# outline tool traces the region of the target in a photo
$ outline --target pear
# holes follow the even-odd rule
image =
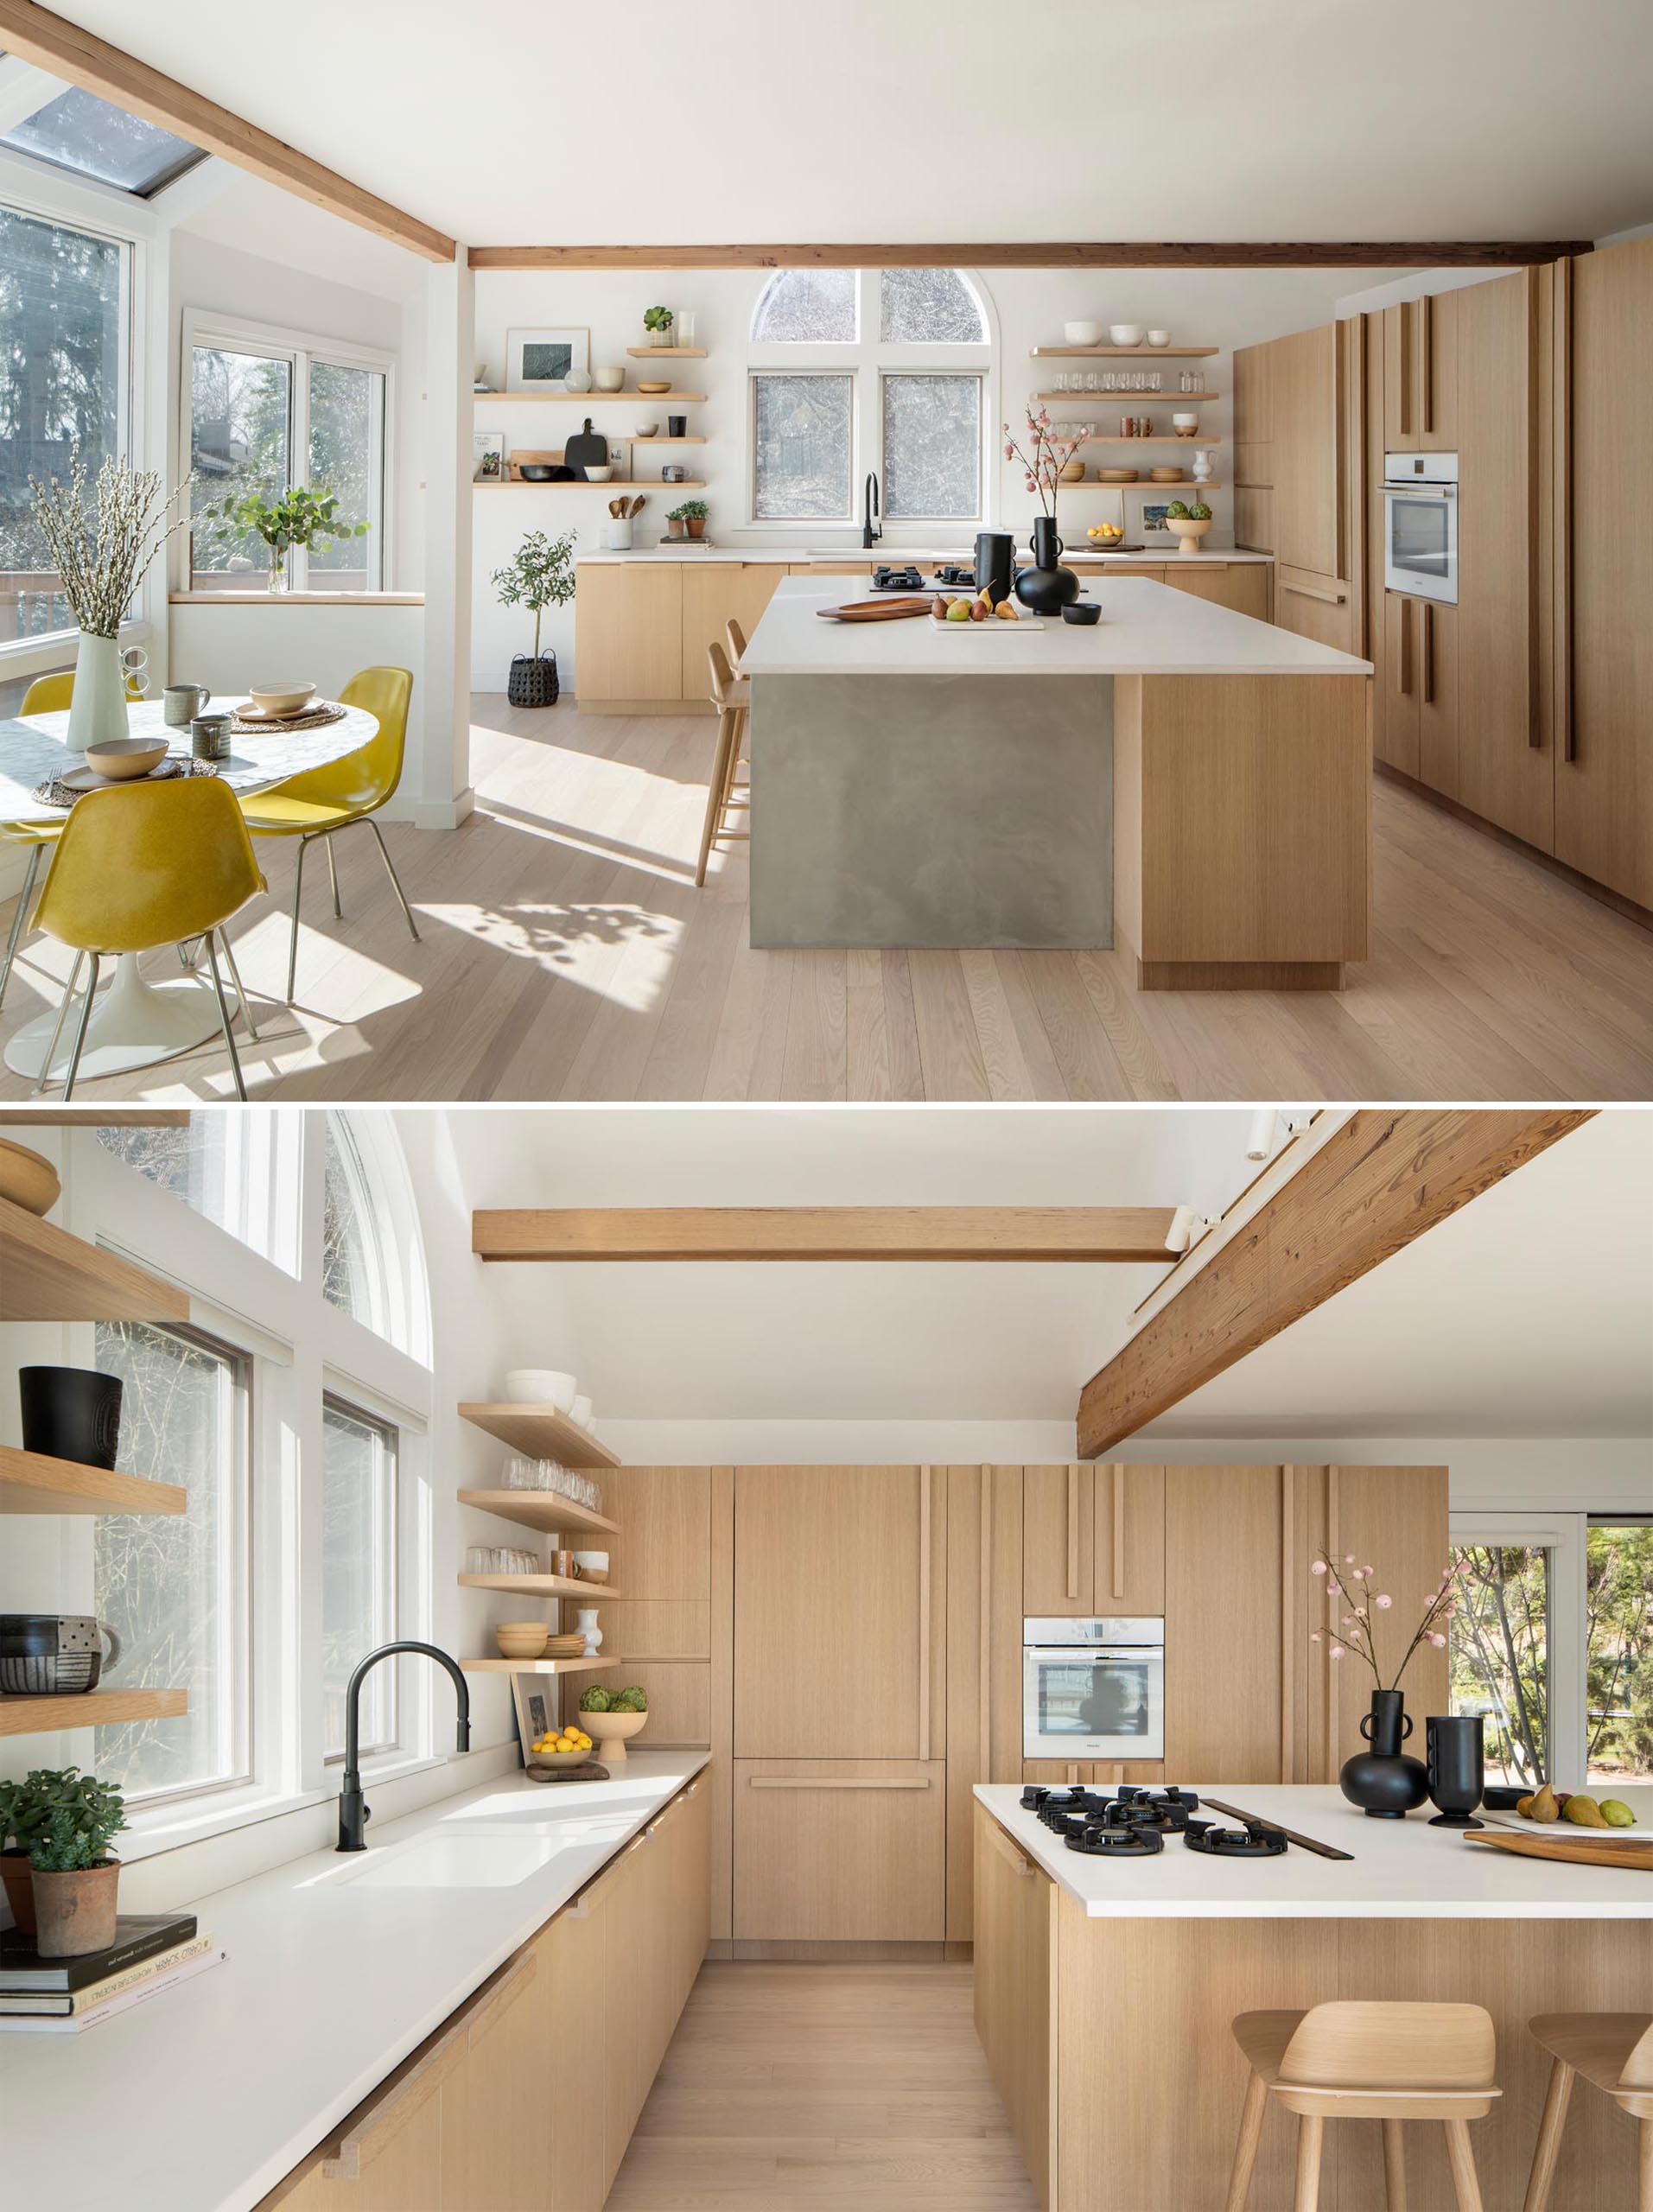
[[[1568,1822],[1583,1827],[1604,1828],[1609,1826],[1595,1800],[1585,1794],[1575,1794],[1568,1797],[1562,1816]]]
[[[1553,1789],[1547,1782],[1532,1799],[1529,1817],[1535,1821],[1542,1823],[1555,1822],[1560,1817],[1560,1808]]]
[[[1599,1809],[1604,1821],[1610,1827],[1620,1828],[1635,1826],[1635,1815],[1631,1808],[1618,1799],[1602,1800]]]

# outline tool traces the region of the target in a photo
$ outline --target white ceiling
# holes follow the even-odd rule
[[[477,16],[445,0],[176,0],[140,10],[125,0],[54,0],[57,11],[164,70],[430,223],[472,243],[950,239],[1315,239],[1598,237],[1653,217],[1653,8],[1638,0],[1046,0],[1008,12],[998,0],[897,9],[883,0],[776,6],[772,0],[631,0],[620,16],[503,0]]]
[[[1624,1110],[1601,1115],[1188,1401],[1154,1435],[1653,1436],[1653,1114]],[[1080,1385],[1126,1340],[1133,1309],[1161,1271],[1135,1267],[642,1265],[490,1268],[488,1286],[505,1304],[512,1363],[572,1365],[609,1416],[639,1420],[1072,1419]],[[461,1181],[473,1205],[1098,1204],[1224,1205],[1250,1178],[1244,1109],[623,1109],[449,1112]]]

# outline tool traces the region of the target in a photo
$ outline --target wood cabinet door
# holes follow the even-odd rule
[[[1276,340],[1271,348],[1275,420],[1274,550],[1281,562],[1316,573],[1336,575],[1342,573],[1338,332],[1333,324]]]
[[[1653,239],[1644,237],[1566,264],[1570,289],[1571,591],[1562,577],[1557,609],[1560,735],[1554,765],[1555,853],[1565,861],[1639,904],[1653,908],[1653,652],[1646,610],[1653,605],[1653,534],[1646,521],[1653,502],[1653,410],[1625,397],[1641,391],[1653,326]],[[1624,516],[1626,527],[1603,526],[1604,517]]]
[[[1420,435],[1417,380],[1416,302],[1407,302],[1388,308],[1382,312],[1383,410],[1384,450],[1417,450]]]
[[[534,1943],[539,1982],[544,1986],[544,2082],[559,2112],[575,2116],[577,2124],[558,2131],[548,2164],[549,2212],[600,2212],[611,2178],[607,2166],[607,2087],[606,1936],[602,1886],[598,1883],[552,1921]]]
[[[1275,1465],[1166,1467],[1166,1767],[1177,1781],[1192,1784],[1275,1782],[1281,1777],[1282,1717],[1281,1587],[1283,1539],[1281,1470]]]
[[[1458,609],[1427,601],[1412,601],[1418,644],[1415,658],[1417,697],[1417,775],[1427,785],[1453,798],[1459,796],[1458,752]]]
[[[1028,1465],[1023,1469],[1022,1611],[1027,1618],[1087,1618],[1095,1616],[1095,1471],[1090,1465]]]
[[[917,1466],[741,1467],[736,1471],[734,1521],[734,1751],[737,1758],[921,1758],[940,1742],[944,1683],[937,1653],[944,1619],[944,1519],[931,1511],[933,1471]]]
[[[1281,565],[1275,569],[1273,620],[1276,625],[1339,651],[1351,652],[1356,649],[1353,597],[1351,587],[1340,578]]]
[[[1236,545],[1249,550],[1271,553],[1275,548],[1275,531],[1273,515],[1273,493],[1271,487],[1258,486],[1239,486],[1235,489],[1233,512]]]
[[[667,701],[683,698],[683,569],[678,563],[635,565],[583,563],[576,569],[575,683],[580,702]],[[703,682],[694,696],[704,696]]]
[[[1419,772],[1419,725],[1415,601],[1404,595],[1383,591],[1378,603],[1378,625],[1371,656],[1374,663],[1373,707],[1374,750],[1377,758],[1404,774],[1415,778]]]
[[[1234,479],[1237,487],[1268,488],[1275,483],[1273,395],[1270,372],[1272,346],[1264,344],[1236,350],[1233,358],[1234,392]]]
[[[1162,578],[1170,586],[1262,621],[1269,619],[1269,570],[1262,563],[1220,566],[1191,562],[1179,565],[1176,563],[1167,563]]]
[[[1458,335],[1464,295],[1459,290],[1426,297],[1415,303],[1416,387],[1418,397],[1417,447],[1425,451],[1451,451],[1458,448],[1460,400],[1458,358]]]
[[[540,2139],[544,2126],[543,2039],[535,2033],[534,1993],[537,1964],[530,1950],[512,1962],[469,2003],[464,2055],[443,2081],[441,2092],[441,2201],[443,2212],[542,2212],[550,2197],[547,2164]]]
[[[1381,1662],[1397,1663],[1451,1556],[1447,1471],[1445,1467],[1333,1465],[1327,1468],[1325,1547],[1335,1560],[1354,1553],[1356,1564],[1375,1567],[1374,1592],[1390,1595],[1395,1604],[1381,1618],[1375,1634]],[[1425,1717],[1449,1711],[1448,1652],[1426,1647],[1410,1661],[1402,1685],[1415,1730],[1407,1749],[1423,1757]],[[1368,1668],[1346,1661],[1327,1670],[1336,1687],[1336,1739],[1326,1779],[1335,1778],[1336,1766],[1360,1747],[1359,1722],[1369,1709],[1372,1680]],[[1313,1626],[1323,1625],[1313,1605]],[[1329,1609],[1324,1624],[1336,1625]]]
[[[715,641],[727,651],[726,623],[733,616],[749,641],[786,567],[778,563],[719,564],[701,569],[686,566],[683,574],[682,668],[681,690],[685,700],[709,700],[709,644]]]
[[[738,1940],[782,1942],[941,1942],[944,1932],[944,1764],[864,1760],[737,1762],[734,1767],[734,1936]]]
[[[1148,1465],[1102,1465],[1093,1469],[1093,1586],[1096,1613],[1100,1616],[1158,1617],[1164,1613],[1166,1516],[1164,1468]]]
[[[601,2020],[605,2094],[603,2118],[605,2189],[610,2185],[624,2156],[653,2075],[650,2060],[658,1929],[650,1842],[645,1830],[631,1842],[600,1883],[606,1997]]]
[[[974,1996],[976,2031],[1039,2203],[1048,2204],[1055,2123],[1052,2063],[1055,2033],[1054,1884],[978,1802],[975,1831]]]

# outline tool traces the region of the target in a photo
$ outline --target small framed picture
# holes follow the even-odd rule
[[[516,1672],[510,1676],[520,1747],[525,1764],[531,1745],[556,1727],[556,1677],[550,1675]]]
[[[503,482],[506,474],[505,435],[504,431],[482,431],[474,433],[474,482]]]
[[[1145,505],[1142,510],[1142,526],[1145,531],[1158,531],[1163,534],[1167,529],[1167,505]]]
[[[508,329],[506,350],[506,390],[511,392],[567,391],[569,374],[588,375],[589,369],[589,330],[582,327],[517,328]]]

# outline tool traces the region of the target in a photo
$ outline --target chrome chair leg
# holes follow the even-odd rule
[[[45,1090],[55,1059],[67,1013],[74,998],[79,976],[86,955],[78,952],[69,981],[60,998],[54,1029],[34,1085],[33,1096],[39,1097]]]
[[[89,1024],[99,974],[100,957],[95,951],[89,955],[90,972],[63,1093],[65,1103],[72,1099]]]
[[[232,1019],[218,961],[215,934],[210,932],[205,940],[219,1010],[222,1033],[231,1063],[238,1098],[245,1103],[247,1099],[247,1093],[233,1037]]]
[[[324,847],[327,855],[329,870],[334,909],[335,918],[342,918],[342,909],[340,901],[335,856],[332,835],[323,837]]]
[[[195,969],[199,961],[202,940],[197,938],[180,941],[176,947],[181,966],[192,972]]]
[[[414,941],[420,942],[419,933],[410,906],[377,823],[372,817],[366,817],[367,825],[373,832]]]
[[[255,1043],[260,1041],[258,1033],[226,929],[220,925],[218,933],[235,988],[242,1015],[250,1039]]]
[[[3,963],[0,963],[0,1004],[3,999],[24,928],[44,846],[38,841],[31,844],[24,884],[19,896],[10,927]]]
[[[289,971],[285,1001],[290,1006],[295,996],[296,963],[298,943],[300,904],[304,861],[309,839],[301,836],[298,845],[292,912]]]

